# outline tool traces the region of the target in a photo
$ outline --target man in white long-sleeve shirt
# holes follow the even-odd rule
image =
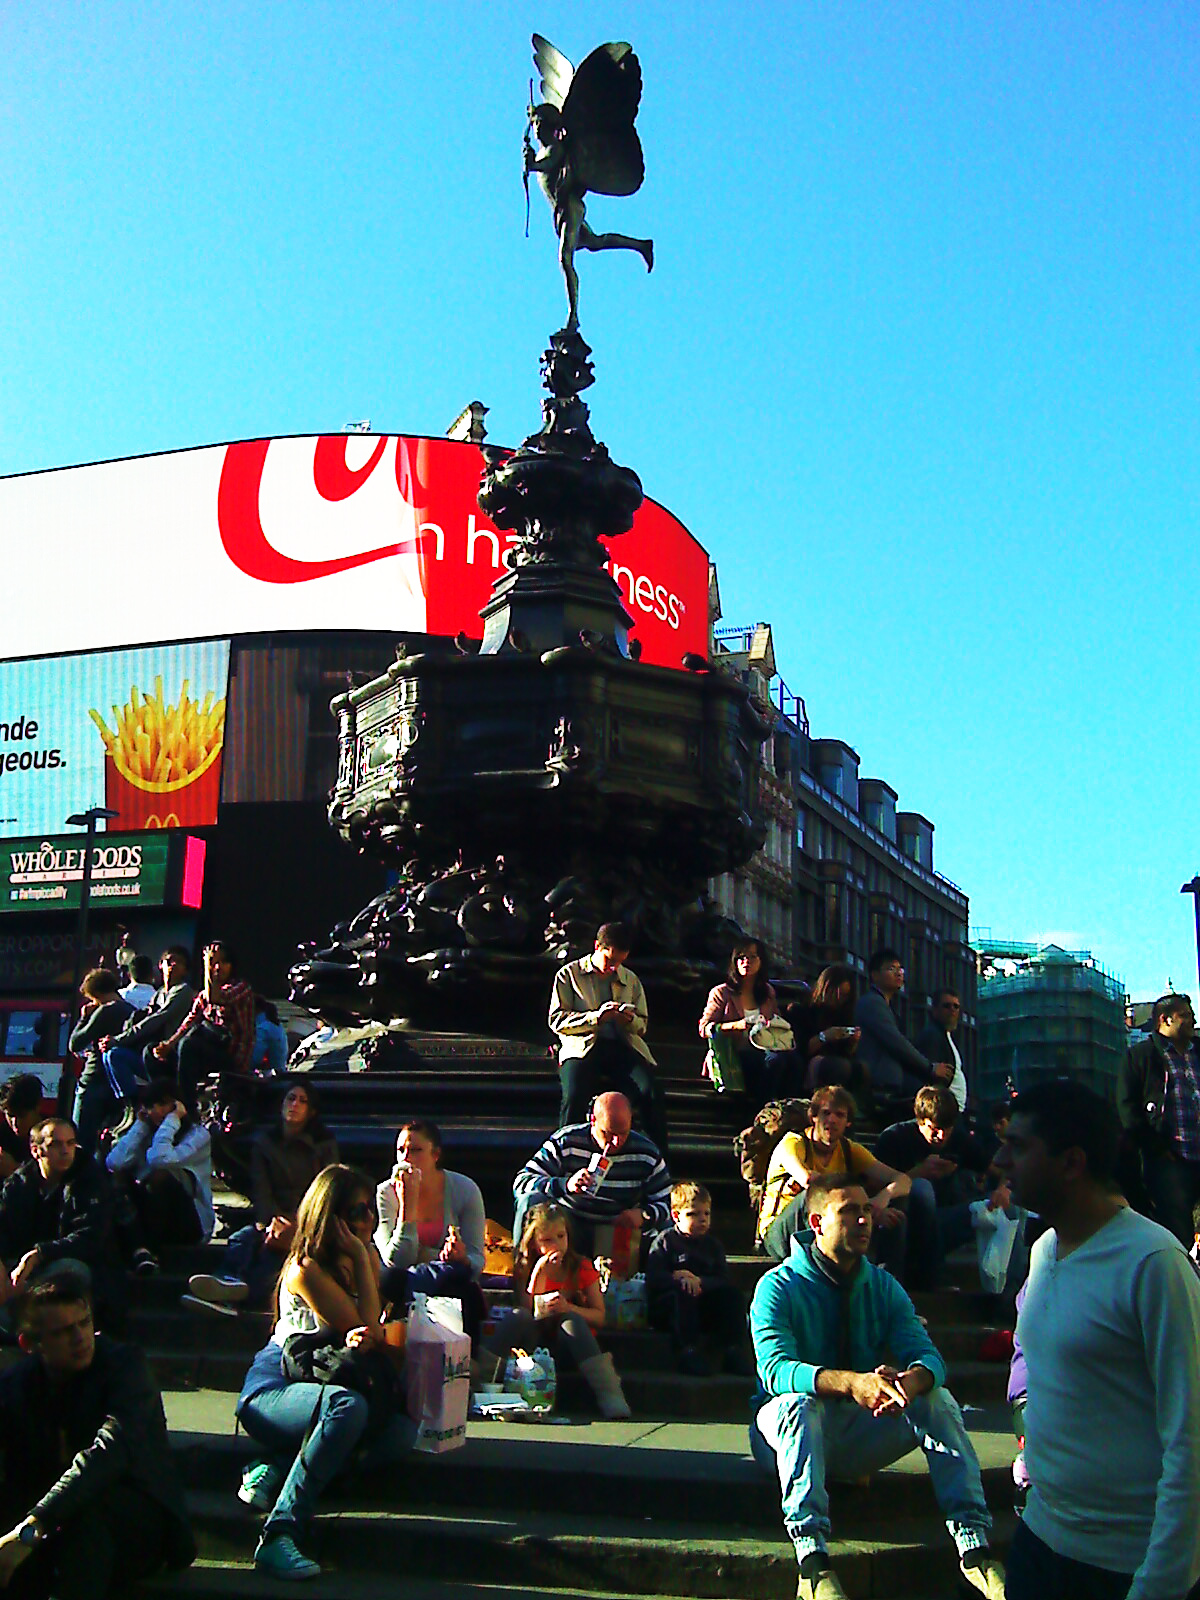
[[[1016,1332],[1028,1362],[1025,1459],[1032,1483],[1024,1519],[1018,1525],[1007,1568],[1007,1600],[1184,1600],[1200,1575],[1200,1284],[1181,1244],[1165,1229],[1133,1212],[1113,1186],[1120,1129],[1114,1109],[1079,1082],[1061,1080],[1041,1083],[1018,1097],[996,1165],[1008,1175],[1016,1202],[1035,1211],[1050,1225],[1032,1251],[1029,1281]]]

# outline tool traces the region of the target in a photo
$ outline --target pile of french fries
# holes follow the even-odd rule
[[[226,701],[207,692],[202,704],[189,696],[189,680],[184,679],[177,704],[166,705],[161,674],[155,678],[154,694],[150,697],[133,686],[125,706],[112,705],[113,726],[111,730],[96,708],[89,711],[115,764],[132,780],[151,785],[183,781],[194,775],[223,743]]]

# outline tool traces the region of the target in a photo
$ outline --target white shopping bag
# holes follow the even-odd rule
[[[461,1447],[465,1442],[470,1393],[470,1340],[462,1331],[461,1304],[446,1297],[428,1297],[417,1294],[410,1313],[405,1351],[405,1372],[408,1413],[419,1427],[414,1449],[430,1453],[443,1453]]]
[[[976,1243],[981,1284],[985,1293],[1000,1294],[1004,1290],[1008,1267],[1022,1220],[1019,1210],[1012,1218],[1002,1209],[990,1209],[986,1201],[981,1200],[971,1203],[970,1208]]]

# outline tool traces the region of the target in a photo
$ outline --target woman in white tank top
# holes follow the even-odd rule
[[[299,1548],[296,1541],[312,1519],[320,1491],[342,1467],[358,1443],[367,1422],[367,1403],[361,1395],[337,1385],[285,1381],[281,1365],[283,1343],[290,1334],[331,1329],[351,1348],[384,1343],[378,1285],[381,1262],[371,1237],[375,1226],[373,1187],[364,1174],[344,1165],[331,1165],[317,1175],[300,1204],[292,1245],[282,1271],[277,1292],[277,1319],[270,1343],[256,1357],[238,1400],[237,1415],[247,1434],[259,1444],[266,1458],[246,1474],[239,1497],[255,1508],[269,1511],[255,1555],[255,1568],[269,1575],[287,1578],[315,1577],[320,1569]]]

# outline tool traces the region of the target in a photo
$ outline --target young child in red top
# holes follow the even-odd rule
[[[631,1416],[610,1353],[600,1351],[594,1332],[604,1325],[605,1314],[598,1274],[592,1262],[572,1248],[569,1215],[562,1207],[540,1203],[529,1210],[515,1256],[513,1279],[518,1311],[504,1323],[499,1343],[488,1343],[503,1359],[516,1347],[531,1350],[542,1344],[551,1349],[558,1360],[568,1354],[591,1388],[602,1416],[614,1420]]]

